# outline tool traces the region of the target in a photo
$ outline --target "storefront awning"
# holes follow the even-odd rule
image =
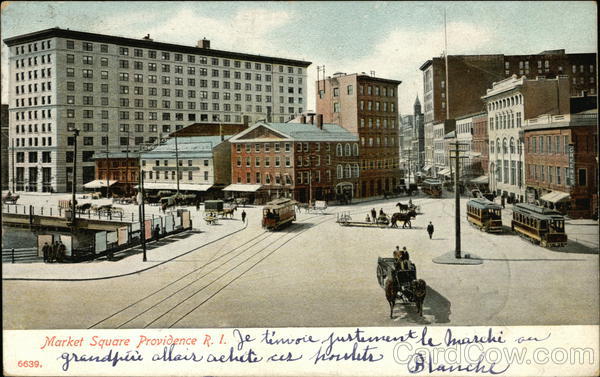
[[[83,187],[87,189],[93,189],[107,187],[107,180],[95,180],[84,184]],[[117,183],[119,181],[113,180],[115,181],[109,180],[108,182],[108,186],[111,186]]]
[[[224,190],[222,191],[244,192],[255,192],[263,186],[259,184],[232,184],[222,189]]]
[[[540,197],[541,200],[549,202],[555,203],[566,200],[571,197],[569,193],[568,193],[557,191],[551,191],[551,192],[544,195]]]
[[[465,153],[465,155],[471,158],[478,157],[482,156],[480,152],[469,151]]]
[[[177,190],[177,183],[147,182],[144,182],[144,190],[151,190],[155,189],[158,190]],[[187,184],[181,184],[180,182],[179,187],[179,191],[206,191],[212,187],[212,185]],[[140,187],[136,186],[136,189]]]
[[[425,171],[426,171],[430,170],[432,166],[430,165],[425,165],[422,170]]]
[[[443,169],[436,174],[447,176],[450,176],[450,169],[445,168]]]
[[[470,180],[471,183],[480,184],[485,184],[489,183],[489,177],[485,175],[483,175],[476,178]]]

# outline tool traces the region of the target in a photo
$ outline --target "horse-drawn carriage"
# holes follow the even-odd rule
[[[409,261],[404,265],[405,269],[392,258],[386,258],[378,257],[377,275],[378,283],[385,291],[386,297],[390,306],[390,318],[393,318],[393,309],[398,298],[405,304],[411,303],[415,303],[418,314],[422,316],[423,310],[423,303],[426,293],[426,281],[417,278],[417,270],[415,264]]]
[[[20,197],[20,195],[16,194],[13,195],[10,191],[2,196],[2,203],[7,204],[16,204],[18,200]]]
[[[378,227],[383,228],[387,227],[390,223],[390,218],[387,214],[383,213],[376,217],[374,221],[369,218],[368,220],[362,221],[353,220],[349,212],[341,212],[343,213],[338,213],[337,217],[336,222],[342,226],[353,226],[374,227]]]

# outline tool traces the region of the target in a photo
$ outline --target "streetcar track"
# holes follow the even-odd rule
[[[274,233],[263,231],[263,232],[240,245],[235,247],[224,254],[210,261],[182,276],[142,298],[97,322],[89,327],[88,329],[94,328],[100,324],[133,307],[148,299],[169,287],[196,272],[202,269],[208,265],[219,260],[240,248],[247,245],[249,241],[255,240],[261,236],[266,234],[268,236],[250,246],[240,253],[221,264],[203,276],[193,281],[194,283],[207,275],[245,252],[255,245],[278,233]],[[182,291],[188,286],[184,286],[170,295],[168,297],[153,305],[149,309],[139,314],[142,314],[155,307],[169,298]],[[200,246],[187,251],[186,254],[201,248],[204,246]],[[136,317],[133,317],[121,325],[131,322]],[[305,221],[319,216],[312,216],[302,220]]]

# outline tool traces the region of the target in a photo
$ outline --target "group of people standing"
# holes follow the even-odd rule
[[[410,266],[410,257],[408,252],[406,248],[406,246],[405,245],[401,251],[398,246],[396,246],[396,248],[393,252],[393,256],[395,260],[396,268],[402,270],[408,270]]]
[[[60,241],[54,241],[51,245],[45,242],[43,248],[42,246],[43,259],[45,263],[52,263],[56,262],[60,263],[64,261],[66,256],[66,246]]]

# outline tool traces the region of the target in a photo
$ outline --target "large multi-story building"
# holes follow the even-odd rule
[[[596,82],[597,66],[595,53],[582,53],[568,54],[563,50],[553,50],[531,55],[448,55],[448,83],[446,83],[445,57],[436,57],[426,61],[420,68],[423,73],[425,130],[425,157],[427,165],[434,165],[433,124],[449,119],[480,112],[484,110],[480,99],[493,84],[515,74],[532,78],[539,76],[549,79],[565,74],[571,84],[570,96],[596,95]]]
[[[65,191],[70,189],[73,171],[67,156],[73,147],[67,142],[74,129],[80,130],[77,160],[77,188],[95,177],[93,157],[95,150],[108,144],[111,152],[121,152],[126,149],[138,149],[141,145],[158,142],[170,133],[191,123],[243,123],[270,118],[284,121],[305,110],[307,69],[311,62],[210,49],[209,40],[199,41],[197,46],[185,46],[153,41],[149,36],[137,39],[53,28],[5,39],[4,43],[10,48],[10,86],[9,90],[10,145],[28,158],[16,161],[15,178],[20,189]]]
[[[597,195],[598,185],[598,148],[597,109],[574,114],[542,115],[531,119],[527,119],[524,123],[525,155],[525,180],[527,188],[527,200],[557,209],[573,218],[583,217],[588,218],[598,211],[598,199]]]
[[[334,200],[339,195],[354,197],[358,188],[358,181],[360,177],[358,137],[337,124],[324,124],[320,115],[309,117],[310,121],[303,115],[301,122],[277,123],[260,122],[231,138],[232,185],[224,190],[234,192],[238,195],[248,195],[261,202],[278,197],[289,197],[304,203],[310,200]]]
[[[423,120],[419,98],[417,96],[413,109],[413,114],[400,116],[399,135],[400,167],[405,173],[410,166],[410,170],[413,174],[419,172],[423,166],[424,158],[424,143]]]
[[[523,202],[525,194],[523,141],[523,120],[535,117],[542,114],[568,114],[570,110],[570,85],[567,77],[561,76],[554,79],[546,79],[538,78],[532,81],[523,76],[519,78],[514,75],[495,84],[482,98],[486,105],[488,116],[488,132],[490,143],[489,167],[490,177],[490,189],[503,196],[510,197],[514,200]]]
[[[381,195],[386,191],[390,191],[398,185],[401,174],[399,167],[399,148],[397,144],[399,137],[397,104],[398,104],[397,90],[402,81],[380,78],[363,74],[351,74],[337,73],[331,77],[316,82],[317,99],[317,113],[323,114],[325,123],[333,123],[338,124],[359,137],[361,152],[360,160],[361,173],[358,188],[354,196],[363,197]]]

